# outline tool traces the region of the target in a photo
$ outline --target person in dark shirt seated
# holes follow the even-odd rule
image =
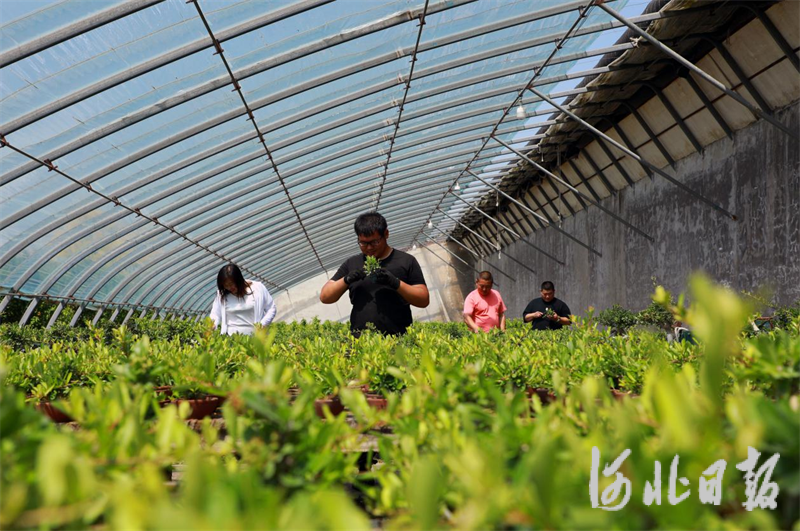
[[[403,334],[412,322],[410,305],[421,308],[427,307],[430,301],[427,287],[420,265],[412,255],[388,246],[389,232],[385,218],[376,211],[360,215],[356,220],[354,227],[361,253],[348,258],[321,290],[320,301],[325,304],[336,303],[347,290],[353,306],[350,319],[351,331],[356,337],[371,324],[381,333],[394,335]],[[382,267],[373,275],[366,277],[364,266],[367,256],[377,257]]]
[[[565,325],[571,325],[571,312],[568,306],[562,300],[555,298],[555,288],[553,282],[547,281],[541,285],[541,297],[532,300],[526,307],[523,312],[523,316],[524,322],[530,322],[533,330],[555,330],[560,329]],[[551,315],[548,315],[549,308]]]

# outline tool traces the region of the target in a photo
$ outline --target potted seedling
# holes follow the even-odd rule
[[[364,266],[364,272],[367,278],[374,282],[375,276],[377,272],[381,267],[380,261],[376,257],[372,256],[368,256],[365,261]]]

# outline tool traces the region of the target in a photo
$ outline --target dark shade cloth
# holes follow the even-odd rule
[[[367,328],[367,323],[372,323],[377,330],[385,334],[403,334],[413,321],[409,303],[394,289],[376,282],[374,277],[368,277],[363,280],[352,283],[349,287],[349,297],[353,306],[350,319],[351,331],[357,335]],[[393,248],[389,256],[381,261],[381,266],[402,281],[409,285],[426,284],[420,265],[412,255]],[[345,277],[350,271],[364,267],[366,257],[362,253],[347,259],[333,276],[332,281]]]
[[[570,317],[571,313],[570,309],[564,302],[557,298],[552,298],[554,299],[546,304],[541,297],[531,300],[523,311],[523,320],[525,315],[539,311],[545,313],[547,308],[551,308],[559,317]],[[564,326],[560,323],[552,321],[543,317],[531,321],[532,330],[555,330],[560,329]]]

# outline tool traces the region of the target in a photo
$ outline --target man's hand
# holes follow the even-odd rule
[[[359,268],[355,270],[348,273],[343,279],[346,285],[349,286],[353,283],[364,279],[366,275],[365,274],[364,270]]]
[[[552,321],[558,322],[562,318],[556,314],[554,314],[548,318]]]
[[[400,286],[400,280],[390,272],[384,268],[380,268],[377,272],[375,278],[376,282],[380,284],[385,285],[395,290],[397,290]]]
[[[529,314],[531,317],[531,319],[537,319],[541,318],[544,314],[543,312],[539,311],[535,312],[531,313],[533,314]]]

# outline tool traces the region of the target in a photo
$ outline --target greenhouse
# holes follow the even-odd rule
[[[800,2],[788,0],[2,0],[0,15],[0,528],[24,529],[799,529],[800,514]]]

